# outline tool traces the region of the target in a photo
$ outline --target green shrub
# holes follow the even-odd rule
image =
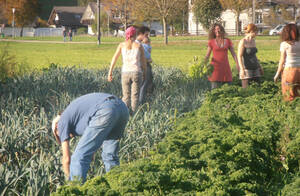
[[[285,176],[292,176],[299,171],[299,148],[300,118],[299,99],[290,104],[282,101],[278,86],[271,82],[266,82],[260,86],[254,85],[246,89],[235,86],[225,86],[208,93],[205,101],[201,108],[185,115],[182,119],[177,119],[176,126],[150,153],[148,157],[114,168],[104,176],[111,189],[122,195],[206,195],[276,195],[282,192],[286,194],[298,192],[291,189],[298,186],[297,178],[288,185],[284,186],[288,182]],[[285,144],[282,143],[286,130],[293,130],[288,133],[289,137]]]
[[[12,78],[17,76],[22,75],[27,72],[28,68],[28,64],[24,63],[26,62],[20,63],[18,63],[15,56],[10,54],[8,50],[8,45],[4,46],[6,47],[1,48],[0,55],[0,82],[6,81],[8,78]]]
[[[106,92],[121,97],[120,68],[114,72],[115,80],[110,83],[106,81],[108,70],[94,70],[76,69],[72,67],[62,68],[57,64],[52,64],[41,72],[35,72],[21,76],[17,76],[3,84],[0,83],[0,128],[0,191],[5,195],[17,193],[21,195],[48,195],[64,182],[64,177],[61,166],[61,151],[51,133],[51,120],[55,114],[62,110],[75,98],[81,95],[92,92]],[[151,148],[160,141],[171,129],[177,118],[185,112],[193,110],[201,105],[208,85],[206,81],[193,81],[187,80],[182,72],[174,68],[165,69],[153,66],[155,88],[153,95],[147,97],[147,101],[130,120],[120,143],[120,159],[123,164],[146,156]],[[89,173],[89,178],[100,175],[105,171],[101,159],[101,151],[95,153],[95,159],[92,163]],[[71,143],[72,151],[79,139],[73,139]],[[65,191],[78,191],[75,186]],[[115,195],[114,190],[108,190],[107,194]]]
[[[0,81],[4,81],[8,78],[12,77],[16,74],[14,72],[16,68],[17,64],[14,56],[10,55],[7,49],[7,47],[5,47],[1,49],[0,56]]]
[[[79,28],[78,27],[76,34],[78,35],[87,34],[88,31],[87,28],[83,27]]]

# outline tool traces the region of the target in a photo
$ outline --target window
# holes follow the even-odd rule
[[[225,30],[226,26],[226,22],[224,21],[222,21],[221,24],[224,28]]]
[[[259,24],[263,23],[262,18],[263,20],[262,13],[263,12],[256,12],[255,15],[255,24]]]

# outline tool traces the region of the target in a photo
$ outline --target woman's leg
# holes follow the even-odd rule
[[[130,108],[130,98],[131,88],[130,90],[131,86],[131,78],[129,73],[123,73],[122,76],[121,80],[122,88],[122,95],[123,95],[122,99],[124,103],[125,103],[128,108]]]
[[[133,74],[132,78],[131,93],[131,103],[132,111],[135,112],[136,112],[137,108],[138,108],[139,100],[140,88],[142,81],[142,74],[138,72],[134,74]]]
[[[243,79],[241,80],[242,82],[242,88],[247,88],[249,84],[249,80],[247,79]]]

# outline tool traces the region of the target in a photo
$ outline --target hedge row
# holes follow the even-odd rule
[[[246,90],[236,86],[225,86],[208,93],[205,101],[201,108],[186,115],[177,121],[172,132],[150,152],[148,157],[116,167],[104,176],[95,178],[87,182],[82,186],[71,184],[60,187],[54,195],[171,195],[276,195],[280,194],[289,195],[295,195],[300,192],[300,179],[299,175],[300,159],[300,98],[291,103],[286,103],[282,101],[278,86],[271,82],[266,82],[260,86],[254,85]]]

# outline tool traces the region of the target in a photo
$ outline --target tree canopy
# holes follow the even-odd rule
[[[205,29],[209,29],[211,25],[220,19],[221,14],[223,10],[222,6],[219,1],[220,0],[195,0],[192,6],[193,14],[194,12],[195,16]]]
[[[239,21],[240,13],[244,10],[248,8],[250,8],[251,4],[252,4],[252,0],[219,0],[221,4],[224,9],[229,9],[235,12],[236,16],[236,34],[238,35],[240,31]]]
[[[6,0],[0,0],[1,7],[3,7],[5,11],[4,10],[4,14],[7,19],[9,24],[12,24],[13,18],[14,17],[15,26],[23,27],[23,26],[31,24],[39,14],[40,12],[40,5],[39,0],[16,0],[12,1]],[[12,8],[15,8],[15,12],[13,15]]]

